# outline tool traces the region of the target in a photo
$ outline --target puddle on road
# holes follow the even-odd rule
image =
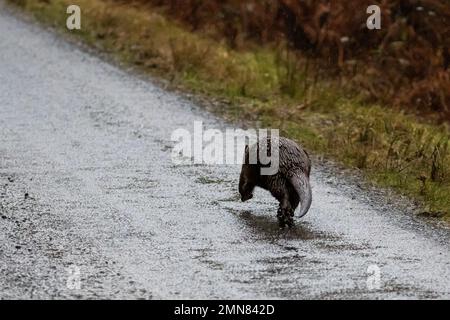
[[[137,192],[135,191],[143,192],[153,190],[159,186],[159,181],[149,178],[141,178],[138,176],[125,176],[117,175],[115,176],[109,176],[103,177],[98,181],[102,184],[102,188],[106,190],[128,192]],[[112,180],[115,183],[111,183]]]
[[[245,225],[250,228],[254,234],[261,236],[263,239],[276,240],[280,239],[289,240],[309,240],[323,237],[324,235],[313,231],[308,226],[298,223],[292,228],[280,229],[278,223],[275,213],[271,216],[256,215],[249,211],[235,211],[231,209],[227,209],[231,212]]]
[[[209,268],[213,270],[223,270],[226,266],[222,263],[213,259],[211,256],[214,252],[209,248],[199,248],[197,249],[190,249],[189,251],[193,253],[193,254],[192,258],[195,259],[204,264]]]
[[[238,223],[247,227],[252,237],[259,241],[265,242],[279,246],[281,252],[290,253],[294,253],[304,247],[305,241],[308,242],[308,246],[313,246],[318,251],[336,252],[351,251],[360,251],[369,249],[369,245],[356,245],[347,241],[337,234],[330,234],[315,230],[313,230],[311,225],[304,221],[296,221],[295,226],[291,228],[279,229],[278,222],[275,213],[264,215],[257,215],[248,210],[240,210],[225,208],[238,219]]]
[[[221,184],[227,181],[224,180],[222,179],[216,179],[205,176],[201,176],[194,181],[201,184]]]
[[[335,299],[338,297],[345,299],[372,299],[378,295],[383,296],[389,293],[392,298],[400,297],[403,299],[407,297],[415,299],[436,299],[440,296],[432,291],[414,286],[406,286],[398,284],[392,281],[384,283],[381,289],[369,290],[362,281],[360,287],[354,287],[346,289],[335,290],[318,295],[316,298],[320,300],[327,299]]]

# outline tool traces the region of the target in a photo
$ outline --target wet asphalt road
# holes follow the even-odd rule
[[[390,208],[381,200],[338,178],[327,168],[313,166],[313,204],[309,213],[290,231],[279,231],[275,215],[277,204],[265,191],[259,190],[251,201],[240,204],[237,194],[238,166],[175,166],[171,160],[171,133],[178,128],[193,129],[194,120],[202,120],[208,128],[224,128],[225,124],[203,111],[192,103],[78,49],[50,33],[8,14],[0,5],[0,296],[6,298],[278,298],[286,299],[339,298],[450,298],[450,267],[449,232],[416,222],[411,216]],[[367,271],[372,264],[380,271],[379,287]]]

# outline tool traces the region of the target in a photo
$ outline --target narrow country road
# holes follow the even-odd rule
[[[171,160],[171,133],[178,128],[192,129],[195,120],[201,120],[209,128],[223,128],[227,125],[190,102],[84,52],[51,33],[11,15],[0,5],[0,298],[71,298],[141,298],[150,299],[173,298],[274,298],[289,299],[340,298],[450,298],[450,232],[415,221],[412,216],[389,208],[386,203],[337,178],[326,168],[313,166],[313,204],[309,213],[290,231],[278,231],[276,216],[277,202],[261,189],[250,202],[241,203],[236,193],[240,166],[175,166]]]

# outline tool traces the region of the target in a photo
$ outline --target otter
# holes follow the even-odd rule
[[[259,155],[259,151],[261,140],[250,146],[246,145],[244,159],[242,166],[239,183],[239,192],[243,202],[253,198],[253,191],[256,186],[269,191],[280,203],[277,213],[277,217],[281,228],[287,227],[292,227],[294,223],[293,219],[294,213],[300,202],[301,204],[299,217],[303,217],[308,211],[311,205],[312,199],[312,193],[309,179],[311,170],[311,163],[309,155],[303,148],[293,141],[286,138],[278,137],[279,155],[279,165],[278,170],[275,174],[269,175],[262,175],[260,169],[268,165],[262,165],[258,156],[255,164],[250,164],[249,157],[250,151],[255,152]],[[271,151],[271,138],[267,137],[267,154],[270,155]]]

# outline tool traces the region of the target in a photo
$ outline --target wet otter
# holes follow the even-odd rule
[[[309,179],[311,168],[311,162],[308,154],[303,148],[293,141],[286,138],[278,138],[279,152],[279,167],[277,173],[270,175],[261,175],[261,168],[266,167],[260,163],[259,155],[255,164],[250,164],[249,157],[250,152],[258,152],[261,144],[261,140],[251,146],[246,146],[244,160],[240,176],[239,187],[239,191],[242,201],[247,201],[253,197],[253,191],[256,186],[260,187],[269,191],[280,203],[277,213],[279,223],[282,228],[286,225],[293,226],[293,218],[295,210],[301,202],[299,218],[303,216],[309,211],[312,200],[311,189]],[[267,154],[271,154],[271,138],[267,138]]]

